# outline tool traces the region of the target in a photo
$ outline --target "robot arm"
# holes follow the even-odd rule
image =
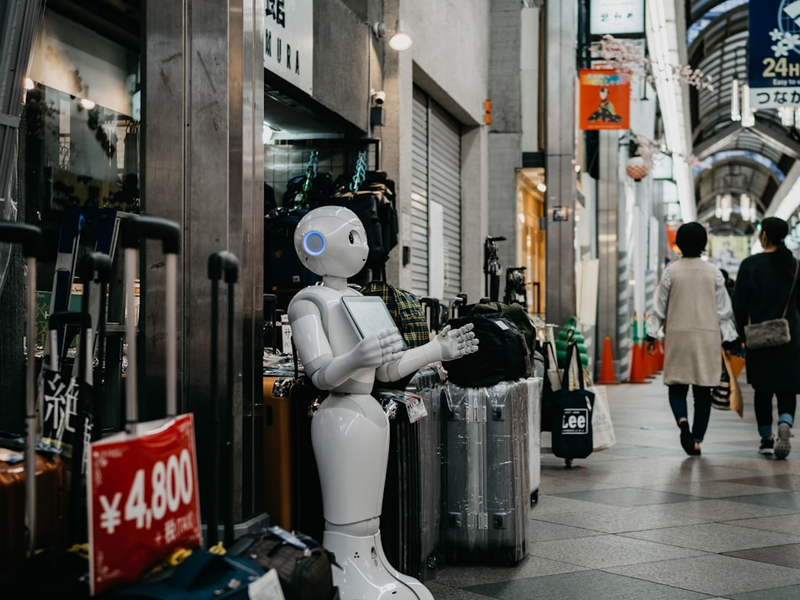
[[[400,356],[403,343],[400,333],[396,330],[387,330],[361,340],[349,351],[338,356],[334,356],[323,326],[319,311],[313,302],[296,302],[290,308],[290,317],[294,344],[297,348],[306,372],[316,387],[325,390],[334,389],[346,382],[357,370],[366,367],[376,367],[385,362],[395,360]]]
[[[422,346],[405,351],[396,359],[382,364],[377,371],[377,378],[382,381],[396,381],[433,362],[454,360],[478,351],[479,340],[472,331],[474,325],[470,323],[454,330],[448,325],[430,342]]]

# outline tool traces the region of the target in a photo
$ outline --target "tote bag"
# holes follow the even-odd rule
[[[552,424],[552,451],[555,456],[566,459],[585,458],[593,452],[593,434],[592,423],[593,407],[595,395],[584,387],[583,370],[575,343],[570,343],[567,350],[566,365],[561,383],[561,389],[555,393],[556,404]],[[570,373],[576,374],[571,378]]]

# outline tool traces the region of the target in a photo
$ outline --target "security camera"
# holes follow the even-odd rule
[[[373,91],[372,98],[373,102],[377,105],[381,105],[385,102],[386,98],[386,93],[383,91]]]

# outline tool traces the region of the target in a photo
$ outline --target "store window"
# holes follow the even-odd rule
[[[34,53],[24,112],[24,154],[25,192],[29,222],[42,221],[44,225],[57,220],[66,205],[137,212],[139,207],[139,56],[101,36],[55,13],[45,14],[44,28]]]

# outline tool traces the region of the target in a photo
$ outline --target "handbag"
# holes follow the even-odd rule
[[[758,323],[750,323],[744,327],[746,347],[752,349],[780,346],[787,344],[791,341],[791,337],[788,322],[785,317],[791,300],[796,281],[800,264],[795,260],[795,271],[788,299],[781,318],[768,320]]]
[[[332,554],[312,538],[298,532],[290,533],[276,526],[272,526],[264,533],[246,534],[239,538],[228,551],[230,555],[249,558],[265,570],[276,569],[285,600],[328,600],[338,593],[333,581],[331,566],[336,564]]]

